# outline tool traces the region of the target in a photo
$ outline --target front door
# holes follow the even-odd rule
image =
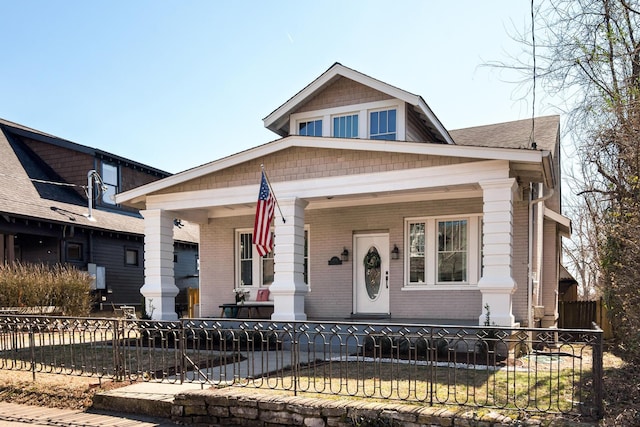
[[[389,238],[387,233],[378,233],[374,234],[354,235],[353,281],[354,285],[354,314],[363,314],[386,315],[390,314],[389,307]]]

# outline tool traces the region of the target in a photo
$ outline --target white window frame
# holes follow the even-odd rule
[[[322,119],[323,123],[322,137],[332,137],[333,117],[337,116],[358,114],[358,139],[366,139],[369,135],[369,125],[370,111],[396,109],[396,140],[401,141],[406,140],[406,105],[404,101],[395,98],[393,99],[356,104],[291,114],[290,118],[289,131],[289,135],[298,135],[299,123]]]
[[[360,138],[361,133],[360,132],[360,128],[361,114],[357,111],[352,111],[352,112],[340,114],[335,114],[330,117],[331,123],[331,129],[330,136],[337,138],[352,139],[356,139]],[[357,133],[356,137],[347,137],[335,136],[335,132],[336,130],[334,124],[334,119],[339,119],[345,117],[353,117],[357,117],[358,124]]]
[[[321,116],[314,116],[312,117],[307,117],[296,120],[295,125],[295,130],[294,134],[296,135],[300,135],[300,124],[305,123],[320,121],[322,122],[322,131],[321,136],[325,136],[327,135],[326,130],[326,118]],[[303,136],[307,136],[309,135],[305,135]]]
[[[240,256],[241,252],[241,234],[253,234],[253,228],[240,228],[235,230],[234,240],[235,254],[234,258],[235,272],[235,288],[243,288],[248,290],[268,287],[271,285],[263,285],[263,261],[264,257],[259,257],[255,249],[255,245],[252,243],[252,277],[257,284],[247,285],[241,283],[242,272],[241,271],[241,260]],[[310,239],[310,232],[309,228],[306,224],[304,228],[307,235],[307,254],[305,258],[307,263],[307,285],[310,291],[310,285],[311,281],[310,276],[310,267],[309,263],[310,255],[310,247],[309,243]],[[272,233],[274,232],[274,228],[271,229]]]
[[[372,113],[378,113],[386,111],[394,110],[396,115],[396,131],[394,132],[396,136],[395,140],[404,140],[405,138],[400,139],[398,132],[399,123],[400,121],[398,108],[394,107],[387,107],[381,108],[371,109],[367,111],[367,134],[366,132],[367,138],[371,139],[370,126],[370,119]],[[390,141],[389,139],[377,139],[375,140]],[[385,133],[391,133],[390,131]],[[383,134],[378,134],[381,135]]]
[[[466,215],[451,215],[405,218],[404,229],[404,253],[408,255],[404,256],[404,281],[403,290],[425,289],[440,290],[464,290],[477,289],[477,284],[481,276],[481,259],[482,255],[481,240],[481,234],[482,214],[468,214]],[[437,282],[437,276],[438,262],[437,258],[438,248],[438,222],[443,221],[454,221],[457,220],[467,220],[467,280],[463,282]],[[409,226],[413,223],[425,223],[425,282],[410,282],[409,231]]]

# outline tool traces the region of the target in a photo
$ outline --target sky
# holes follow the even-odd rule
[[[528,52],[510,36],[530,30],[530,1],[522,0],[395,1],[359,0],[293,1],[99,0],[0,0],[0,39],[4,48],[0,64],[0,118],[175,173],[233,154],[279,138],[265,128],[261,120],[337,62],[422,97],[448,130],[527,118],[532,116],[531,95],[512,82],[515,77],[482,65]],[[537,115],[556,114],[540,101],[535,110]]]

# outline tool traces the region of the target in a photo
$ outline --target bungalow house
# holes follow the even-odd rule
[[[259,290],[268,289],[273,305],[272,321],[369,318],[420,319],[442,323],[484,324],[489,308],[491,324],[553,326],[556,322],[561,236],[570,234],[570,222],[560,211],[559,117],[551,116],[451,131],[446,129],[422,98],[337,63],[263,119],[265,126],[281,138],[116,195],[117,203],[141,209],[145,224],[145,259],[149,262],[142,291],[148,304],[154,303],[156,318],[174,319],[175,279],[171,264],[172,218],[181,217],[200,226],[200,317],[218,317],[220,304],[232,302],[234,289],[247,291],[249,300],[255,300]],[[255,211],[263,167],[278,203],[271,227],[276,247],[261,257],[252,242]]]
[[[77,144],[0,118],[0,253],[4,263],[16,261],[48,264],[65,263],[90,272],[97,278],[94,285],[96,302],[109,307],[113,304],[141,305],[140,289],[144,279],[144,222],[136,209],[116,204],[112,197],[116,192],[129,189],[169,176],[168,173],[104,151]],[[180,289],[197,288],[197,228],[183,222],[179,228],[172,224],[175,238],[169,252]]]

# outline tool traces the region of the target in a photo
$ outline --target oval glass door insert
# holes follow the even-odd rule
[[[368,251],[364,258],[363,262],[364,268],[365,286],[368,296],[371,300],[375,300],[379,295],[381,280],[381,259],[378,250],[373,245]]]

